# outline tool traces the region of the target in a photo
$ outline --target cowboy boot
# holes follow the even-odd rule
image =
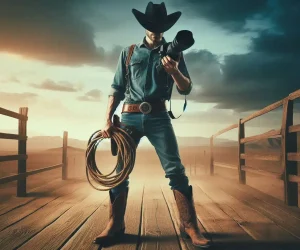
[[[113,192],[109,191],[110,200],[109,205],[109,220],[105,229],[94,239],[93,243],[98,244],[104,243],[114,238],[117,238],[123,235],[125,231],[125,224],[124,217],[126,209],[128,193],[128,186],[125,191],[121,192],[117,197],[113,197]]]
[[[193,246],[199,247],[206,248],[210,246],[210,241],[207,239],[202,235],[198,226],[196,212],[194,205],[192,186],[190,184],[189,188],[189,192],[188,197],[179,191],[177,190],[173,190],[173,192],[177,206],[180,218],[180,233],[182,237],[187,238],[191,238]]]

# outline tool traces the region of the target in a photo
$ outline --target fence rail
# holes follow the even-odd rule
[[[300,176],[298,176],[297,161],[300,161],[300,154],[297,150],[297,132],[300,132],[300,124],[293,124],[293,108],[294,100],[300,97],[300,88],[285,98],[262,109],[254,113],[243,119],[239,119],[238,123],[221,130],[210,137],[210,174],[213,175],[215,166],[236,170],[238,171],[239,177],[239,182],[242,184],[246,184],[246,172],[250,172],[267,176],[278,178],[278,174],[252,168],[246,165],[246,160],[281,161],[281,166],[283,175],[285,204],[292,206],[298,206],[298,183],[300,183]],[[238,166],[229,166],[225,164],[214,162],[214,139],[218,136],[238,127]],[[274,130],[261,134],[253,136],[245,137],[245,123],[280,107],[283,106],[282,123],[280,129]],[[245,143],[254,142],[259,140],[271,138],[281,138],[281,153],[245,153]]]
[[[67,158],[67,150],[68,132],[64,131],[63,135],[62,162],[58,164],[30,171],[27,171],[27,161],[28,157],[27,152],[27,135],[28,107],[22,107],[19,109],[19,113],[14,112],[0,107],[0,115],[2,115],[17,119],[19,121],[18,134],[0,133],[0,139],[5,139],[18,140],[18,155],[10,155],[0,156],[0,162],[18,160],[18,174],[12,175],[5,177],[0,178],[0,184],[2,184],[13,181],[17,181],[17,197],[26,197],[27,193],[26,188],[26,181],[28,176],[55,169],[62,168],[62,179],[65,180],[67,179],[67,169],[68,165]]]

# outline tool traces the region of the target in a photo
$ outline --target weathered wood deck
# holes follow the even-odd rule
[[[0,203],[0,250],[13,249],[64,249],[171,249],[194,249],[189,240],[182,239],[179,235],[178,228],[179,221],[173,194],[168,185],[168,181],[162,178],[153,182],[131,180],[125,220],[126,224],[126,233],[123,239],[111,246],[100,247],[92,243],[93,239],[103,230],[108,219],[108,192],[102,192],[92,189],[86,180],[68,180],[64,181],[57,179],[42,187],[32,190],[28,190],[28,197],[23,198],[13,197],[8,201]],[[231,180],[227,180],[218,176],[203,176],[190,177],[190,182],[193,186],[196,208],[202,231],[213,240],[214,246],[209,249],[300,249],[300,209],[286,206],[283,202],[246,185],[241,185]]]

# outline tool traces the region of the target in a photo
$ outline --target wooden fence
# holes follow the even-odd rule
[[[2,115],[18,119],[19,123],[18,134],[0,133],[0,139],[9,139],[18,140],[18,155],[12,155],[0,156],[0,162],[18,160],[18,174],[0,178],[0,184],[2,184],[13,181],[17,180],[17,197],[26,197],[26,178],[31,175],[37,174],[42,172],[62,167],[62,179],[65,180],[67,179],[67,146],[68,134],[65,130],[63,136],[62,163],[57,164],[52,166],[42,168],[30,171],[27,171],[27,157],[28,159],[27,150],[27,133],[28,107],[21,107],[18,113],[8,110],[0,108],[0,115]]]
[[[270,172],[259,170],[246,166],[245,161],[249,159],[272,161],[281,161],[282,171],[284,174],[284,192],[285,204],[293,206],[298,206],[298,183],[300,183],[300,176],[298,176],[297,161],[300,161],[300,152],[297,152],[297,132],[300,132],[300,124],[296,125],[293,124],[293,108],[294,100],[300,97],[300,88],[285,98],[258,111],[243,119],[239,119],[238,123],[221,130],[210,137],[210,174],[214,175],[214,165],[218,165],[214,161],[214,138],[222,134],[235,128],[238,128],[238,166],[231,166],[219,164],[218,167],[224,167],[236,170],[238,170],[239,178],[239,182],[242,184],[246,184],[246,172],[250,172],[270,176],[277,178],[278,175]],[[245,137],[245,123],[257,117],[265,114],[281,106],[283,106],[282,124],[280,129],[258,135],[247,137]],[[281,137],[281,143],[282,147],[280,153],[257,154],[245,153],[245,143],[269,138],[272,137]]]

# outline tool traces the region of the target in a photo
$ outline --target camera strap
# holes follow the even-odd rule
[[[172,83],[170,96],[169,100],[170,104],[170,110],[168,112],[169,116],[173,119],[178,119],[180,116],[181,118],[181,116],[185,110],[187,105],[186,94],[185,96],[185,100],[183,108],[183,110],[182,114],[177,117],[174,116],[171,110],[171,101],[173,86],[173,85]],[[182,56],[182,51],[180,54],[179,61]],[[168,82],[168,77],[167,80]],[[170,75],[169,77],[171,77]]]
[[[172,89],[171,90],[170,101],[169,99],[170,103],[170,110],[168,112],[169,116],[173,119],[177,119],[182,115],[186,108],[187,104],[186,95],[185,96],[185,100],[183,108],[183,110],[182,114],[177,117],[174,116],[171,110],[171,103]],[[173,84],[172,87],[173,89]]]

